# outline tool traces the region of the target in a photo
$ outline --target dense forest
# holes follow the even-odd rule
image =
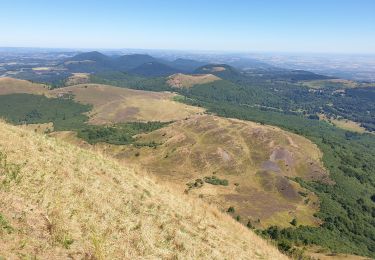
[[[84,113],[85,113],[91,110],[91,106],[77,103],[69,99],[57,98],[48,98],[44,96],[25,94],[12,94],[10,95],[0,95],[0,116],[14,124],[27,124],[46,123],[53,122],[55,130],[75,130],[84,126],[88,118]]]

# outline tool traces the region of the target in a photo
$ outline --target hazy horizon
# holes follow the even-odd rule
[[[70,0],[58,3],[39,0],[31,2],[23,0],[2,2],[3,14],[0,18],[0,22],[8,25],[3,28],[0,46],[9,47],[98,50],[130,49],[157,50],[231,52],[249,53],[254,52],[298,53],[317,54],[331,53],[336,54],[375,54],[375,17],[373,13],[375,9],[375,2],[367,0],[362,1],[346,0],[304,2],[292,0],[282,1],[214,1],[201,2],[196,0],[187,2],[168,1],[156,2],[148,0],[136,3],[132,1],[85,1],[75,2]]]
[[[103,52],[155,52],[170,52],[198,54],[233,54],[231,55],[239,54],[237,55],[246,54],[253,54],[276,55],[298,55],[305,56],[303,55],[312,56],[326,55],[341,56],[361,55],[364,56],[374,56],[375,52],[330,52],[296,51],[270,51],[264,50],[260,51],[252,50],[247,51],[235,50],[209,50],[199,49],[195,50],[185,49],[171,49],[145,48],[129,48],[125,47],[121,48],[105,48],[101,47],[93,48],[69,47],[50,47],[28,46],[0,46],[0,51],[3,49],[12,49],[32,51],[42,50],[49,51],[57,51],[88,52],[94,51]]]

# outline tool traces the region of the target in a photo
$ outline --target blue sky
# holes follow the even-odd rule
[[[142,0],[124,1],[108,0],[104,1],[74,0],[55,1],[29,0],[0,0],[1,17],[0,46],[21,47],[84,48],[131,48],[199,50],[252,51],[322,52],[359,53],[375,53],[375,0],[370,0],[220,0],[173,0]]]

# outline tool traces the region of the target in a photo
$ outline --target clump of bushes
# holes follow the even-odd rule
[[[206,176],[205,178],[204,176],[204,181],[207,183],[214,185],[217,185],[228,186],[229,183],[228,180],[224,179],[220,179],[215,176],[211,176],[211,177]]]
[[[252,229],[254,229],[255,228],[252,223],[251,220],[248,220],[247,225],[246,223],[247,228]]]
[[[227,211],[229,213],[234,213],[235,211],[234,207],[232,206],[230,206]]]
[[[187,185],[189,189],[195,188],[199,188],[203,186],[204,184],[204,183],[202,179],[196,179],[194,182],[190,182],[185,185]]]
[[[116,124],[111,126],[87,126],[83,128],[78,130],[78,137],[82,138],[91,144],[94,144],[99,142],[103,142],[111,144],[120,145],[134,144],[137,147],[145,147],[156,148],[159,144],[154,141],[144,143],[140,143],[133,137],[138,134],[151,132],[166,126],[169,122],[167,123],[155,121],[156,122],[129,122],[120,124]]]

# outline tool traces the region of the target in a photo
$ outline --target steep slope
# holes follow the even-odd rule
[[[239,259],[287,259],[275,249],[229,217],[204,204],[173,193],[136,173],[134,169],[124,168],[115,162],[99,154],[80,149],[60,141],[0,122],[0,240],[0,258],[19,258],[64,259],[69,258],[84,259],[189,258],[229,259],[235,257]]]

